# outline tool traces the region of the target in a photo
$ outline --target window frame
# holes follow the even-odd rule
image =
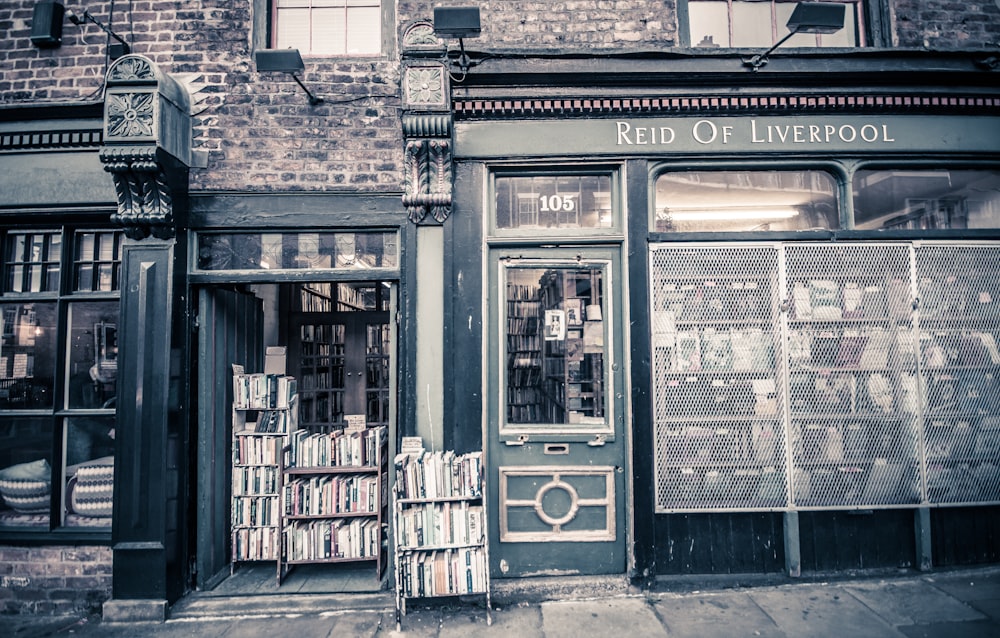
[[[886,0],[841,0],[845,4],[858,4],[858,37],[859,43],[856,48],[876,48],[890,46],[891,42],[888,31],[889,21],[889,10]],[[677,4],[678,26],[678,40],[681,47],[692,48],[697,48],[697,43],[692,41],[690,30],[690,22],[689,3],[693,0],[678,0]],[[777,30],[777,34],[772,32],[772,44],[785,35],[784,25],[773,25]],[[771,3],[795,2],[798,0],[765,0]],[[719,47],[723,49],[739,49],[747,47]],[[719,0],[730,3],[735,0]]]
[[[300,49],[303,58],[329,59],[334,60],[357,59],[369,60],[374,59],[386,59],[396,56],[396,32],[395,3],[391,0],[377,0],[381,7],[381,37],[380,52],[361,54],[313,54],[304,48]],[[276,3],[272,0],[252,0],[252,44],[254,50],[276,48]]]

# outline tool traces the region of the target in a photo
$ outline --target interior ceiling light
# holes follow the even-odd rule
[[[298,49],[287,48],[289,49],[263,49],[255,51],[255,61],[258,72],[284,72],[290,74],[295,81],[308,95],[310,105],[317,105],[324,102],[323,98],[314,95],[295,74],[304,70],[304,64]]]
[[[786,25],[789,30],[788,34],[781,39],[765,52],[743,60],[743,64],[755,72],[768,62],[768,55],[797,33],[810,33],[829,34],[838,31],[843,28],[844,24],[846,5],[840,3],[818,2],[804,2],[796,5]]]

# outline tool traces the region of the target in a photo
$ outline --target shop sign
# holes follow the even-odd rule
[[[553,120],[456,123],[456,156],[481,157],[544,155],[622,155],[732,153],[876,153],[995,152],[1000,146],[1000,118],[983,116],[877,115],[853,116],[843,115],[807,116],[632,118],[589,120]]]

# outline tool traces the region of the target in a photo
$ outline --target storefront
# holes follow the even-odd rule
[[[490,468],[491,550],[493,577],[625,573],[638,580],[688,573],[787,573],[938,566],[997,560],[998,548],[976,531],[998,527],[997,355],[1000,192],[998,99],[981,70],[964,60],[947,60],[972,89],[934,98],[943,70],[893,56],[801,61],[801,67],[760,79],[714,58],[602,60],[599,72],[558,56],[537,62],[500,55],[473,62],[474,70],[451,78],[455,139],[456,211],[446,227],[454,247],[479,243],[483,256],[450,255],[466,287],[478,280],[483,332],[455,330],[454,352],[483,349],[479,383],[455,362],[457,396],[478,397],[455,406],[456,421],[481,415]],[[893,87],[880,86],[878,76],[892,71]]]

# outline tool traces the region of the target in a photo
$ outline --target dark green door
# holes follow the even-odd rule
[[[496,254],[491,266],[490,299],[499,300],[490,306],[490,349],[488,454],[492,573],[498,577],[545,575],[625,573],[627,559],[625,520],[627,491],[624,373],[618,251],[609,249],[518,251],[517,255]]]

